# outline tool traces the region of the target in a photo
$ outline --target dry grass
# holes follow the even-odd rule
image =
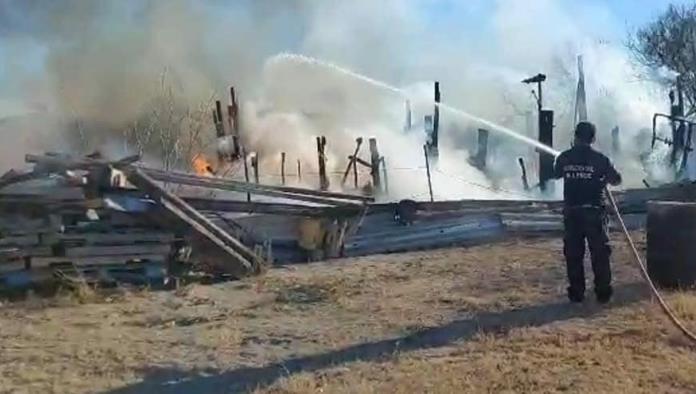
[[[696,321],[696,297],[691,293],[679,293],[672,296],[671,300],[671,306],[673,307],[674,311],[679,318],[692,321]]]
[[[639,275],[628,260],[628,252],[620,243],[616,248],[614,268],[618,293],[614,304],[603,308],[590,301],[580,306],[567,305],[564,298],[565,278],[559,240],[524,241],[480,247],[383,256],[273,269],[261,278],[212,286],[190,285],[173,292],[124,292],[109,295],[76,293],[50,301],[33,299],[0,305],[0,392],[72,393],[95,392],[233,392],[253,390],[257,393],[568,392],[696,392],[696,352],[669,325],[641,286]],[[674,308],[690,327],[696,328],[696,294],[687,292],[667,295]]]

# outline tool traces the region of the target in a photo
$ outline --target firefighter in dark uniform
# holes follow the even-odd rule
[[[595,140],[596,128],[591,122],[580,122],[576,127],[573,147],[563,152],[557,158],[554,167],[554,177],[564,179],[564,253],[566,261],[569,285],[568,294],[570,301],[578,303],[584,301],[585,279],[583,262],[585,253],[585,239],[589,246],[594,279],[594,289],[597,301],[602,304],[608,302],[612,295],[610,259],[611,250],[607,233],[608,220],[605,202],[605,184],[617,185],[621,183],[621,176],[606,156],[592,148],[592,144]]]

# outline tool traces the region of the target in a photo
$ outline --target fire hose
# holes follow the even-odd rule
[[[696,343],[696,334],[689,329],[684,324],[676,315],[661,294],[650,277],[647,269],[640,255],[620,213],[617,203],[611,191],[605,187],[610,204],[619,223],[624,237],[632,252],[635,261],[639,266],[643,277],[649,285],[651,291],[660,304],[661,308],[665,313],[673,324],[691,341]]]

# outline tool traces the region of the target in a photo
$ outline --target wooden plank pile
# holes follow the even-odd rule
[[[31,171],[10,171],[0,178],[0,287],[24,287],[58,277],[93,282],[118,282],[122,280],[161,284],[169,280],[182,263],[209,274],[239,277],[259,273],[271,253],[267,242],[221,214],[228,207],[250,212],[255,209],[280,213],[294,212],[301,214],[318,215],[311,208],[329,211],[337,208],[342,215],[355,216],[357,207],[373,200],[369,197],[287,187],[262,185],[174,172],[168,172],[137,166],[138,156],[109,161],[96,154],[79,158],[53,153],[41,155],[27,155],[25,160],[35,166]],[[216,190],[255,194],[293,203],[246,203],[242,201],[202,198],[196,189]],[[172,193],[172,186],[189,188],[180,196]]]
[[[51,197],[50,192],[59,192],[64,186],[54,184],[44,186],[46,195],[0,193],[0,288],[21,288],[59,278],[105,283],[127,280],[161,286],[166,280],[167,263],[173,257],[179,239],[175,234],[152,225],[146,218],[110,210],[96,200],[65,200],[60,197]]]
[[[117,282],[126,280],[144,283],[163,283],[174,277],[182,266],[217,275],[239,277],[256,274],[269,262],[293,263],[324,258],[335,258],[477,244],[495,241],[509,236],[556,235],[562,230],[562,201],[469,200],[430,202],[402,201],[398,203],[374,203],[373,198],[330,191],[266,185],[172,171],[165,171],[139,166],[137,156],[111,161],[95,155],[79,158],[49,153],[44,155],[27,155],[27,162],[35,164],[32,171],[11,171],[0,178],[0,287],[22,287],[39,279],[70,276],[90,282]],[[628,190],[617,193],[617,200],[632,229],[643,227],[647,201],[654,200],[693,201],[696,197],[696,185],[688,183],[650,189]],[[255,196],[253,202],[246,199],[247,194]]]
[[[148,178],[131,165],[139,158],[132,157],[117,161],[107,161],[96,155],[79,159],[57,154],[40,155],[27,155],[27,162],[35,164],[33,171],[21,172],[11,171],[0,179],[0,288],[21,288],[57,279],[87,282],[112,283],[124,281],[163,285],[168,281],[173,265],[179,262],[190,263],[191,247],[206,243],[199,249],[216,251],[216,247],[240,260],[201,257],[208,264],[202,268],[221,273],[239,276],[256,272],[262,260],[246,246],[237,243],[232,250],[227,243],[236,243],[233,238],[187,205],[155,184],[147,184]],[[147,190],[142,194],[133,184]],[[240,258],[239,251],[246,254]]]

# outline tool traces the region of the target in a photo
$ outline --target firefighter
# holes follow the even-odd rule
[[[585,279],[583,262],[585,253],[585,239],[589,246],[594,279],[594,289],[597,301],[602,304],[610,301],[612,295],[610,257],[611,251],[607,231],[608,219],[606,207],[605,185],[619,185],[622,179],[608,157],[592,148],[595,138],[596,128],[592,123],[583,121],[576,125],[573,146],[559,155],[554,166],[554,175],[556,179],[563,178],[564,182],[564,248],[569,286],[567,290],[569,300],[575,304],[584,301]]]

